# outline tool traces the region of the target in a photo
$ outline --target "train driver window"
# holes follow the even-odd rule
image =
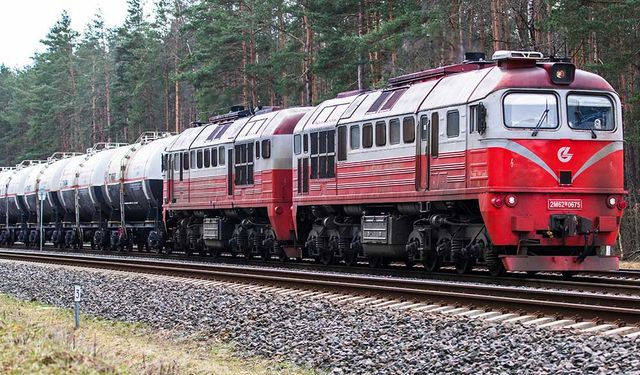
[[[389,141],[391,145],[399,144],[400,142],[401,135],[400,122],[398,118],[390,120],[389,125]]]
[[[305,134],[303,136],[303,152],[306,153],[308,152],[308,136],[309,135]]]
[[[428,139],[428,134],[429,118],[427,115],[423,115],[420,119],[420,123],[421,127],[420,132],[420,136],[422,141],[427,141]]]
[[[177,153],[174,153],[173,156],[173,163],[174,171],[177,172],[180,170],[181,162],[180,158],[181,154]]]
[[[359,125],[352,125],[350,128],[350,146],[352,150],[359,149],[360,147],[360,129]]]
[[[218,161],[218,165],[222,166],[225,165],[225,148],[223,147],[219,147],[218,152],[219,150]]]
[[[430,134],[431,142],[431,157],[435,158],[438,157],[439,151],[439,112],[433,112],[431,116],[431,136]]]
[[[375,140],[376,146],[381,147],[386,145],[386,122],[384,121],[379,121],[374,125],[376,125],[375,130]]]
[[[211,153],[209,148],[205,148],[207,149],[204,149],[204,157],[203,155],[204,163],[204,168],[209,168],[211,165],[211,157],[210,155]]]
[[[413,117],[404,117],[403,120],[403,142],[406,143],[413,143],[415,139],[415,122]]]
[[[447,137],[450,138],[458,137],[460,133],[459,124],[459,114],[458,110],[455,110],[447,112]]]
[[[202,169],[203,167],[203,151],[204,150],[200,149],[198,150],[197,151],[197,169]]]

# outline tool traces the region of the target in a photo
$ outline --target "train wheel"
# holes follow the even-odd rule
[[[246,260],[251,260],[253,257],[253,250],[249,247],[247,247],[244,251],[244,256]]]
[[[278,260],[283,263],[288,261],[289,259],[284,249],[285,248],[279,247],[278,248],[277,252]]]
[[[260,254],[261,258],[263,261],[267,261],[271,260],[271,256],[270,252],[268,248],[264,248],[260,249]]]
[[[465,274],[471,272],[472,269],[475,264],[475,259],[464,257],[466,258],[462,258],[455,260],[454,264],[457,272],[459,274]]]
[[[502,261],[499,257],[497,248],[488,244],[485,248],[485,261],[487,265],[490,275],[494,277],[498,277],[502,276],[507,272]]]
[[[381,256],[370,256],[366,259],[368,259],[368,263],[370,268],[378,268],[382,266],[383,264],[383,257]]]
[[[211,248],[209,252],[210,256],[212,259],[216,259],[219,258],[220,254],[220,250],[216,248]]]
[[[565,280],[569,280],[573,278],[573,276],[577,273],[574,271],[562,271],[562,278]]]
[[[320,252],[320,259],[321,263],[327,266],[333,264],[334,260],[334,252],[330,249],[324,249],[324,250]]]
[[[350,249],[344,252],[344,264],[350,267],[357,265],[358,256],[356,252]]]

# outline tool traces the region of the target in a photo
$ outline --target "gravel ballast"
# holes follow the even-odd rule
[[[337,304],[325,300],[290,297],[269,293],[241,291],[221,286],[198,286],[178,281],[165,281],[142,275],[75,269],[0,260],[0,291],[24,299],[65,307],[72,306],[74,284],[83,286],[82,312],[114,320],[146,322],[153,327],[181,331],[191,335],[218,338],[231,342],[244,354],[280,359],[338,374],[426,374],[439,373],[467,374],[506,373],[539,374],[551,373],[580,374],[640,374],[640,340],[594,335],[578,335],[569,331],[561,331],[448,317],[442,315],[370,308],[357,305]]]

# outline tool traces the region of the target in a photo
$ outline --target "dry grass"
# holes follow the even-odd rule
[[[199,340],[191,338],[179,338],[168,332],[158,332],[139,324],[113,322],[83,316],[80,330],[73,330],[73,315],[71,311],[18,300],[0,294],[0,373],[5,374],[158,374],[166,375],[179,374],[222,374],[229,375],[252,374],[310,374],[314,372],[285,364],[258,359],[247,359],[236,356],[231,347],[211,340]]]
[[[621,261],[620,264],[620,268],[623,269],[640,269],[640,262],[625,261]]]

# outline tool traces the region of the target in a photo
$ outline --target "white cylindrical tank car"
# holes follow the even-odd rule
[[[166,146],[176,138],[169,133],[146,132],[132,145],[117,143],[98,143],[84,154],[70,153],[56,153],[45,162],[29,160],[23,162],[15,168],[0,168],[0,244],[11,244],[17,241],[28,245],[39,240],[38,226],[41,220],[45,231],[45,240],[64,247],[81,247],[85,241],[91,241],[92,248],[111,249],[130,247],[135,243],[141,248],[145,248],[150,233],[157,233],[162,225],[162,155]],[[45,201],[41,203],[37,193],[42,190],[46,191]]]
[[[34,160],[26,160],[17,166],[15,172],[5,182],[5,188],[3,192],[4,201],[5,223],[7,226],[0,237],[0,243],[5,244],[10,244],[17,241],[28,243],[28,237],[27,224],[29,213],[24,198],[24,189],[27,178],[32,172],[41,170],[43,166],[44,161]]]
[[[126,245],[130,247],[135,243],[140,248],[144,248],[147,244],[148,237],[151,232],[156,231],[161,224],[162,186],[162,155],[166,146],[176,138],[169,133],[148,132],[141,135],[135,144],[118,149],[111,158],[104,183],[104,194],[108,203],[112,210],[113,229],[126,227],[127,231],[112,231],[112,240],[110,245],[122,247]]]

